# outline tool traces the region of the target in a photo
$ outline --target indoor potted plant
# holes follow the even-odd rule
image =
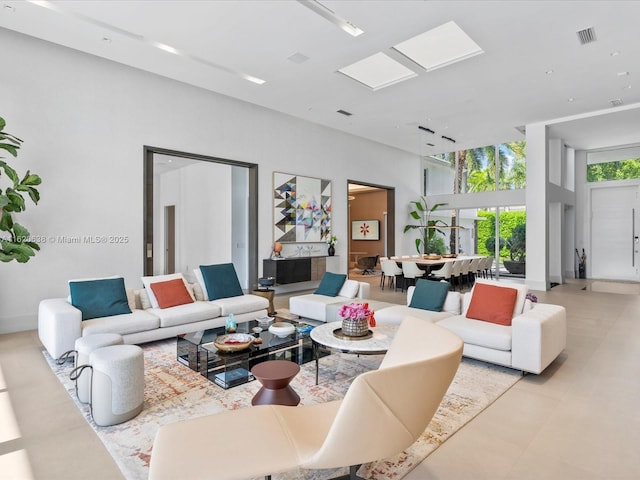
[[[513,228],[510,238],[506,242],[506,247],[510,253],[510,260],[505,260],[503,263],[506,269],[512,274],[519,274],[524,275],[526,272],[525,268],[526,248],[526,224],[519,224]]]
[[[404,227],[404,233],[414,229],[419,231],[419,237],[415,240],[415,244],[418,254],[428,254],[430,245],[434,245],[433,240],[437,232],[445,234],[436,227],[441,226],[445,227],[448,225],[441,220],[434,220],[430,219],[430,215],[437,209],[442,206],[446,205],[446,203],[438,203],[429,208],[426,201],[425,197],[421,197],[418,201],[409,202],[415,206],[415,210],[410,211],[409,214],[412,218],[419,221],[419,224],[409,224]]]
[[[375,326],[374,312],[370,310],[367,303],[352,303],[350,304],[343,305],[338,309],[338,314],[342,319],[342,334],[346,336],[359,337],[366,336],[369,332],[369,326]]]
[[[25,263],[35,255],[35,251],[40,250],[38,243],[34,242],[28,230],[23,226],[15,221],[14,216],[26,209],[26,203],[23,195],[27,194],[36,205],[41,197],[35,186],[41,183],[40,177],[27,171],[21,179],[16,171],[4,161],[5,157],[0,156],[0,261],[9,262],[14,260],[20,263]],[[5,151],[17,158],[18,150],[22,144],[22,140],[3,130],[7,122],[0,116],[0,149]]]
[[[334,235],[329,234],[327,237],[326,242],[328,246],[328,250],[327,251],[329,256],[334,256],[335,254],[335,245],[337,242],[337,237]]]

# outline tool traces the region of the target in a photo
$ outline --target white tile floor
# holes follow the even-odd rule
[[[636,450],[640,440],[640,296],[581,290],[589,281],[572,281],[546,292],[537,292],[540,301],[565,305],[568,313],[568,345],[566,350],[542,375],[527,375],[504,395],[446,442],[408,475],[406,480],[509,479],[619,479],[640,479],[640,461]],[[26,474],[9,470],[15,452],[26,451],[27,465],[35,479],[122,479],[117,467],[44,362],[35,331],[0,336],[0,478],[23,478]],[[380,291],[378,278],[370,278],[373,299],[403,303],[405,295],[400,292]],[[7,416],[17,419],[19,433],[11,435]],[[287,306],[287,297],[276,297],[276,308]]]

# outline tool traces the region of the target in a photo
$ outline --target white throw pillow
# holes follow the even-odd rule
[[[186,281],[181,273],[175,273],[173,274],[161,275],[142,277],[142,282],[144,286],[150,302],[152,308],[159,308],[159,305],[157,299],[150,286],[151,284],[161,282],[178,279],[182,279],[185,285],[185,287],[194,301],[195,301],[192,290],[189,286],[188,282]]]
[[[460,315],[461,311],[461,293],[453,291],[449,291],[446,296],[445,301],[443,305],[442,311],[454,314],[455,315]]]
[[[354,280],[345,280],[345,281],[338,294],[338,296],[344,297],[352,299],[356,297],[360,286],[358,281]]]
[[[201,268],[194,268],[193,271],[199,285],[200,285],[202,292],[204,301],[209,301],[209,297],[208,294],[202,273],[200,269]]]

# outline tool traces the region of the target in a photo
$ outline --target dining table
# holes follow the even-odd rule
[[[480,258],[486,257],[482,255],[459,255],[456,257],[442,257],[439,259],[426,259],[421,256],[417,257],[402,257],[394,256],[389,258],[394,261],[401,267],[403,261],[411,261],[416,263],[419,268],[421,268],[427,272],[426,276],[429,276],[432,270],[439,270],[431,267],[440,267],[446,263],[453,262],[457,260]]]

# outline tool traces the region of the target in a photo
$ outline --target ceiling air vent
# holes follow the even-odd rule
[[[578,36],[581,45],[583,45],[597,41],[595,30],[592,26],[587,28],[576,32]]]
[[[622,99],[612,99],[614,100],[610,100],[611,107],[612,106],[619,106],[623,104],[623,103]]]
[[[350,116],[353,114],[345,110],[341,109],[336,112],[346,116]]]

